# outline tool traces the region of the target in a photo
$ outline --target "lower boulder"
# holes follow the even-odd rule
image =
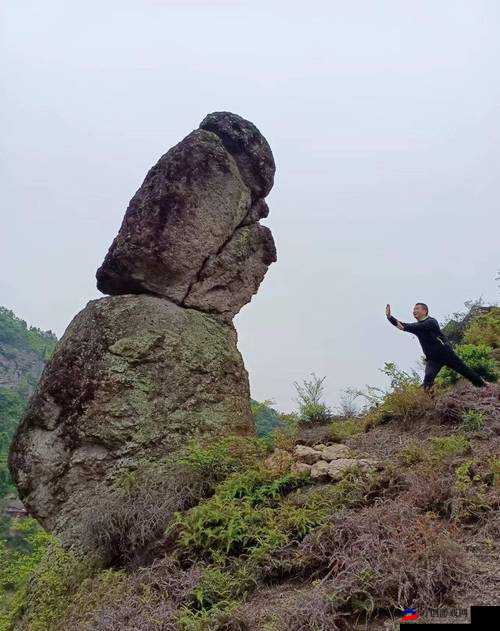
[[[236,345],[237,337],[234,327],[216,316],[181,307],[164,299],[146,295],[121,295],[92,301],[73,319],[46,367],[15,436],[9,458],[11,472],[25,506],[49,530],[58,533],[66,543],[72,543],[68,524],[77,521],[81,507],[95,500],[96,488],[102,497],[118,472],[132,470],[141,462],[161,459],[178,450],[193,438],[250,433],[252,428],[248,376]]]

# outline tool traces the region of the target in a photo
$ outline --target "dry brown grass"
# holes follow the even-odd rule
[[[179,631],[178,617],[180,604],[186,600],[199,581],[202,572],[195,568],[184,570],[173,560],[167,557],[161,560],[156,560],[148,568],[142,568],[131,574],[112,572],[104,573],[93,579],[84,582],[73,600],[73,606],[54,631],[66,631],[70,629],[77,631]]]
[[[440,520],[428,514],[422,514],[414,507],[396,499],[369,506],[359,511],[351,510],[335,517],[326,525],[310,535],[277,562],[284,577],[309,580],[320,579],[321,590],[313,597],[309,610],[303,602],[301,616],[306,620],[308,616],[318,616],[320,610],[325,618],[324,624],[336,625],[339,612],[370,613],[377,609],[387,610],[409,606],[422,607],[432,603],[437,606],[443,603],[453,585],[459,582],[466,569],[464,554]],[[301,629],[296,606],[285,620],[288,629]],[[328,602],[321,608],[317,603],[328,593]]]
[[[474,410],[483,414],[487,419],[487,423],[488,427],[500,425],[500,385],[492,385],[487,388],[478,388],[468,383],[461,381],[454,388],[449,391],[444,393],[436,399],[436,413],[443,422],[454,423],[460,422],[464,412],[468,410]]]
[[[431,512],[443,518],[450,518],[452,507],[453,483],[454,483],[453,472],[449,467],[430,466],[426,463],[422,463],[410,469],[405,476],[408,490],[404,496],[404,501],[408,502],[423,512]]]
[[[148,465],[131,472],[127,472],[117,479],[115,485],[104,493],[97,495],[92,503],[83,507],[79,522],[75,527],[78,531],[78,537],[84,548],[98,556],[105,565],[119,566],[144,564],[157,553],[156,549],[164,538],[165,529],[176,511],[185,510],[198,502],[207,492],[209,483],[200,473],[187,466],[177,465],[152,466]]]

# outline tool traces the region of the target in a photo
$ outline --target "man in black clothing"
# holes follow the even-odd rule
[[[422,347],[426,360],[426,365],[423,386],[425,390],[431,388],[439,371],[443,366],[447,366],[466,378],[479,388],[488,385],[481,376],[466,365],[455,352],[441,331],[437,320],[428,315],[428,306],[424,303],[416,303],[412,311],[417,323],[403,323],[392,317],[390,305],[386,305],[386,315],[391,324],[402,330],[416,335]]]

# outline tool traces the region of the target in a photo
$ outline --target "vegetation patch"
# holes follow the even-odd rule
[[[456,354],[472,369],[488,381],[497,381],[497,374],[496,363],[492,356],[492,347],[485,344],[462,344],[455,347]],[[449,386],[454,384],[460,379],[460,375],[448,367],[444,367],[439,373],[436,379],[436,383],[443,386]]]
[[[271,550],[283,545],[293,537],[302,537],[316,524],[315,515],[305,508],[296,507],[285,501],[277,501],[277,496],[306,482],[304,476],[287,476],[255,486],[259,473],[248,473],[242,476],[233,477],[219,487],[212,498],[200,504],[184,514],[179,514],[168,532],[174,535],[180,548],[190,555],[194,554],[210,561],[220,562],[224,557],[245,555],[250,558],[260,558]]]
[[[184,452],[177,458],[177,462],[185,465],[202,476],[211,483],[216,483],[224,479],[232,473],[243,470],[254,465],[265,457],[269,451],[269,445],[264,441],[258,438],[234,436],[229,436],[203,445],[197,441],[190,442]]]
[[[324,385],[325,377],[321,378],[312,373],[310,379],[304,379],[301,384],[294,382],[295,390],[296,388],[300,422],[307,424],[316,423],[323,424],[331,420],[333,415],[331,409],[323,402],[324,392]]]
[[[462,434],[457,433],[449,436],[441,437],[435,437],[430,439],[430,445],[431,457],[439,461],[449,457],[459,456],[464,455],[470,451],[471,447],[469,438]]]
[[[400,369],[393,362],[386,362],[381,372],[390,379],[390,387],[386,389],[370,386],[364,391],[360,390],[356,392],[366,403],[361,416],[364,420],[365,432],[376,426],[391,422],[395,422],[408,429],[414,421],[422,419],[434,411],[434,402],[420,386],[420,376],[414,371],[409,373]]]
[[[10,550],[3,544],[0,548],[0,595],[1,600],[0,629],[9,631],[17,621],[22,620],[22,628],[28,631],[46,631],[52,628],[63,616],[81,582],[95,571],[95,565],[91,559],[63,549],[57,540],[40,528],[34,520],[28,518],[15,525],[25,536],[25,540],[29,546],[29,551]]]
[[[331,437],[334,442],[342,442],[349,438],[365,431],[365,424],[363,420],[358,418],[349,418],[336,420],[331,422]]]
[[[476,316],[469,324],[464,333],[464,341],[468,344],[477,345],[484,344],[493,348],[498,348],[500,345],[500,307],[494,306],[488,312]]]
[[[75,527],[84,548],[98,555],[105,564],[118,566],[128,563],[141,561],[146,550],[162,540],[166,527],[176,512],[186,510],[213,493],[215,485],[233,471],[238,471],[259,460],[267,451],[266,446],[258,439],[238,437],[228,437],[203,446],[194,442],[189,444],[183,453],[175,454],[161,461],[140,460],[134,466],[117,472],[111,488],[96,489],[93,502],[82,508],[79,522]]]
[[[94,577],[82,581],[80,588],[73,596],[72,603],[61,620],[49,631],[66,631],[71,628],[80,631],[103,631],[133,629],[160,629],[164,631],[179,631],[179,616],[183,603],[188,602],[201,577],[201,571],[196,568],[183,569],[172,557],[165,557],[155,561],[147,567],[140,568],[132,573],[107,569]]]
[[[468,433],[474,433],[479,432],[485,428],[486,419],[484,413],[480,411],[473,409],[468,409],[463,412],[462,415],[460,426],[461,431]]]
[[[454,493],[452,505],[452,517],[456,520],[461,522],[468,523],[480,519],[483,513],[492,509],[492,502],[489,496],[489,491],[488,487],[479,474],[475,474],[474,469],[475,462],[472,460],[467,460],[455,469],[455,476]]]
[[[302,600],[295,601],[282,618],[278,629],[307,629],[306,620],[314,620],[319,629],[337,629],[344,613],[371,615],[377,610],[392,610],[407,606],[419,607],[440,606],[446,594],[459,579],[466,566],[464,554],[440,522],[433,516],[420,514],[414,508],[399,500],[395,500],[357,510],[334,515],[331,520],[308,537],[293,551],[291,568],[306,580],[310,578],[321,579],[316,589]]]

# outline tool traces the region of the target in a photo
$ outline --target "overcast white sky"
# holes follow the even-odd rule
[[[249,371],[253,397],[274,399],[283,410],[293,407],[293,382],[312,372],[327,376],[327,397],[333,404],[344,387],[384,382],[377,370],[389,359],[406,368],[415,366],[420,354],[416,338],[393,329],[384,318],[385,303],[391,301],[395,314],[408,322],[414,301],[428,301],[433,315],[442,319],[472,297],[498,300],[500,212],[500,4],[496,0],[342,1],[243,1],[88,0],[84,2],[4,0],[1,10],[2,156],[1,170],[0,303],[31,323],[61,335],[72,318],[89,300],[98,297],[94,275],[118,229],[128,201],[159,156],[189,133],[209,111],[231,110],[253,121],[271,143],[277,165],[276,184],[268,199],[271,213],[265,223],[272,229],[278,248],[278,263],[271,267],[255,299],[236,317],[240,348]]]

